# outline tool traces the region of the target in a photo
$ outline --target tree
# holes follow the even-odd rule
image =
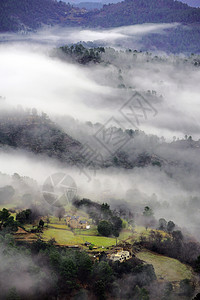
[[[167,299],[165,300],[169,299],[170,295],[171,294],[173,290],[173,286],[171,282],[167,282],[164,288],[164,292],[163,290],[164,295],[164,299],[162,300],[164,300]]]
[[[180,283],[180,294],[186,296],[191,297],[193,294],[195,289],[194,284],[190,281],[192,280],[187,279],[183,279],[185,280],[181,280]]]
[[[159,225],[158,229],[161,230],[165,231],[167,228],[167,222],[164,218],[160,218],[162,219],[159,219]]]
[[[48,226],[50,222],[50,221],[49,217],[46,218],[47,228]]]
[[[200,293],[199,293],[191,300],[200,300]]]
[[[0,225],[1,227],[4,226],[5,222],[7,221],[10,215],[9,211],[5,208],[3,208],[1,212],[0,210],[0,218],[1,224]]]
[[[83,281],[83,282],[87,281],[90,277],[92,269],[92,262],[89,256],[86,252],[82,251],[76,251],[75,253],[76,263],[78,267],[78,276],[79,280]]]
[[[41,218],[39,222],[39,227],[43,228],[44,226],[44,222]]]
[[[109,264],[105,261],[100,261],[102,262],[95,264],[93,270],[93,274],[92,274],[94,279],[100,279],[107,284],[111,282],[112,280],[113,270]]]
[[[8,293],[6,299],[7,300],[20,300],[21,299],[17,292],[16,288],[14,287],[15,288],[11,288]]]
[[[10,216],[10,214],[8,210],[4,208],[3,208],[1,212],[0,210],[0,230],[5,229],[7,230],[5,231],[17,231],[18,227],[18,222],[15,221],[13,216]]]
[[[77,267],[75,261],[70,256],[66,256],[62,261],[61,266],[61,274],[67,285],[67,288],[70,290],[74,289],[76,286],[76,280],[75,280],[77,276]]]
[[[200,273],[200,257],[199,255],[195,261],[194,266],[195,271],[199,273]]]
[[[55,214],[56,218],[57,216],[60,222],[61,220],[64,216],[65,215],[65,211],[64,207],[60,207],[56,210]]]
[[[183,235],[181,231],[179,230],[175,231],[173,231],[172,234],[173,239],[178,242],[182,241],[183,239]]]
[[[116,239],[116,246],[117,244],[117,239],[119,236],[120,232],[122,228],[122,222],[121,218],[117,216],[113,216],[112,219],[112,232]]]
[[[148,206],[147,205],[144,209],[143,213],[145,226],[146,230],[147,230],[149,226],[153,226],[155,221],[154,217],[153,216],[153,210]]]
[[[105,300],[105,293],[106,287],[105,282],[101,280],[96,280],[98,281],[95,281],[94,285],[94,289],[95,293],[98,298],[103,300],[104,298]]]
[[[144,216],[148,217],[153,216],[153,210],[148,206],[147,205],[144,209],[143,214]]]
[[[27,210],[24,210],[20,212],[16,215],[16,219],[19,223],[24,224],[26,224],[30,222],[31,221],[31,217],[32,211],[29,209],[25,209]]]
[[[9,216],[5,223],[4,222],[4,227],[5,227],[7,231],[17,231],[18,229],[18,222],[14,220],[14,217],[13,216]]]
[[[175,225],[173,221],[169,221],[167,224],[167,230],[170,234],[172,232],[175,227]]]
[[[98,226],[97,230],[98,229],[99,234],[103,235],[104,236],[110,236],[112,233],[113,228],[111,223],[109,221],[103,220],[99,222]]]
[[[134,290],[134,299],[141,300],[147,300],[151,299],[149,297],[149,292],[144,288],[140,288],[137,284]]]
[[[110,207],[106,202],[104,205],[104,202],[101,206],[101,210],[103,217],[103,218],[107,219],[111,213]]]

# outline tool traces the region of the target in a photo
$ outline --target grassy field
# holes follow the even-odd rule
[[[66,224],[52,224],[52,223],[48,225],[49,228],[62,229],[67,229],[68,228]]]
[[[74,229],[74,233],[80,235],[86,235],[97,236],[98,234],[97,227],[95,226],[89,229]]]
[[[161,255],[146,250],[139,252],[136,256],[140,259],[154,266],[155,272],[158,279],[159,280],[167,281],[172,282],[178,282],[186,278],[190,279],[194,276],[193,275],[191,268],[175,259],[171,258]]]
[[[91,243],[98,247],[108,247],[116,244],[116,239],[113,237],[104,237],[99,235],[97,230],[97,226],[92,225],[90,229],[76,229],[70,230],[67,226],[64,220],[59,221],[58,218],[50,217],[50,222],[47,229],[44,229],[44,233],[43,233],[42,237],[46,240],[53,238],[60,244],[65,245],[80,244],[84,244],[86,241]],[[137,227],[135,232],[133,233],[131,230],[125,229],[122,230],[118,239],[118,243],[124,240],[135,238],[139,238],[140,234],[144,232],[147,236],[150,232],[150,230],[146,231],[144,227]]]
[[[59,219],[57,217],[53,216],[49,217],[50,224],[49,222],[49,224],[54,226],[55,224],[66,225],[66,223],[63,217],[59,222]]]
[[[42,236],[45,239],[43,240],[48,240],[52,238],[54,238],[55,239],[57,243],[64,245],[81,243],[83,241],[77,238],[79,237],[75,237],[73,233],[71,231],[67,230],[62,230],[49,228],[44,230]]]
[[[108,247],[116,244],[116,242],[115,238],[99,236],[82,236],[82,237],[85,243],[86,241],[91,243],[98,247]],[[81,237],[80,235],[79,237]]]
[[[58,229],[52,228],[46,228],[48,229],[44,229],[42,236],[46,241],[52,238],[54,238],[55,239],[57,243],[64,245],[84,244],[86,241],[91,243],[98,247],[103,247],[101,246],[107,247],[115,244],[115,238],[104,237],[100,236],[95,236],[85,235],[75,234],[70,230],[64,230],[57,228]]]

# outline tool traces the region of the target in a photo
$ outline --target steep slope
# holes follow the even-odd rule
[[[41,116],[36,115],[15,113],[15,115],[11,114],[0,114],[0,146],[7,146],[11,147],[25,150],[30,151],[36,154],[42,154],[67,162],[72,163],[77,162],[80,158],[79,152],[81,148],[81,143],[75,140],[67,134],[60,128],[55,124],[44,114]]]

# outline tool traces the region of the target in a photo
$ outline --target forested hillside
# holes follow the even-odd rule
[[[78,25],[81,20],[81,12],[78,8],[74,8],[70,5],[60,1],[60,2],[49,0],[33,0],[21,0],[17,1],[7,0],[1,0],[0,11],[0,32],[8,31],[29,30],[35,29],[43,25],[53,25],[60,24],[71,25],[75,24]]]
[[[109,4],[104,6],[100,12],[91,13],[88,22],[93,26],[99,26],[108,27],[129,25],[133,24],[150,23],[163,23],[176,22],[191,23],[200,22],[200,9],[190,7],[186,4],[177,1],[171,0],[159,0],[161,1],[153,0],[127,0],[114,4]]]
[[[81,143],[75,140],[68,135],[48,118],[45,113],[41,116],[37,115],[37,112],[34,108],[31,113],[24,112],[20,111],[16,111],[12,113],[1,113],[0,120],[0,146],[4,146],[6,145],[13,148],[23,149],[32,152],[36,154],[44,154],[50,157],[70,162],[77,161],[77,153],[81,147]]]
[[[198,8],[190,7],[184,3],[172,0],[128,0],[114,4],[105,5],[102,9],[88,12],[85,10],[74,7],[61,1],[44,0],[40,1],[24,0],[15,1],[7,0],[2,0],[0,10],[0,32],[11,31],[25,30],[25,31],[38,28],[42,25],[79,25],[109,27],[146,23],[161,23],[174,22],[193,23],[200,22],[200,9]]]

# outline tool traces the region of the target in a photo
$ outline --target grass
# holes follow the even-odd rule
[[[62,229],[67,229],[68,228],[66,224],[54,224],[50,223],[49,225],[48,223],[49,228]]]
[[[146,250],[139,252],[136,256],[140,259],[150,264],[152,264],[155,270],[156,275],[159,281],[160,280],[172,282],[178,282],[186,278],[190,279],[194,276],[193,275],[191,268],[175,259],[160,255],[147,250]]]
[[[64,245],[73,244],[83,244],[87,241],[93,244],[97,247],[101,247],[103,246],[104,248],[115,245],[117,240],[113,237],[105,237],[98,235],[97,226],[93,226],[89,229],[73,229],[73,231],[68,228],[64,221],[58,221],[58,218],[51,217],[49,227],[46,229],[44,229],[43,238],[46,240],[53,238],[55,239],[57,243]],[[127,240],[130,236],[133,236],[133,234],[130,230],[126,229],[123,229],[120,234],[119,238],[118,239],[118,243],[123,240]],[[143,230],[145,230],[144,227]]]
[[[127,240],[128,238],[133,236],[133,232],[132,231],[127,229],[123,229],[120,233],[118,240]]]
[[[115,245],[116,241],[115,238],[106,237],[100,236],[84,236],[84,242],[86,242],[86,241],[91,243],[98,247],[108,247],[114,245]]]
[[[124,238],[121,239],[128,239],[130,236],[130,240],[139,241],[141,236],[142,236],[148,239],[152,230],[158,232],[162,235],[163,239],[163,240],[169,237],[170,237],[169,234],[161,230],[156,230],[151,228],[147,228],[147,231],[146,228],[143,226],[136,226],[135,225],[133,233],[131,230],[125,229],[120,233],[123,233],[124,231]],[[129,231],[129,235],[128,233]]]
[[[44,240],[48,240],[52,238],[53,238],[57,241],[56,242],[62,245],[67,245],[84,244],[86,241],[91,243],[98,247],[102,247],[102,246],[106,247],[110,246],[115,245],[115,238],[106,237],[98,236],[92,236],[83,234],[83,235],[78,234],[74,234],[71,230],[65,230],[57,228],[46,228],[48,229],[44,229],[42,236]]]
[[[34,227],[33,224],[25,224],[22,226],[26,229],[24,230],[30,230]]]
[[[74,229],[74,233],[80,235],[86,235],[97,236],[98,234],[97,227],[95,226],[89,229]]]
[[[55,224],[59,224],[66,225],[66,223],[63,217],[59,222],[59,219],[56,217],[53,216],[49,217],[50,224],[49,222],[49,224],[54,226]]]
[[[72,231],[66,230],[67,231],[56,229],[49,228],[43,231],[42,238],[43,236],[44,240],[48,240],[52,238],[54,238],[55,239],[57,243],[64,245],[72,244],[76,244],[83,243],[81,242],[83,241],[76,236],[71,232]]]

